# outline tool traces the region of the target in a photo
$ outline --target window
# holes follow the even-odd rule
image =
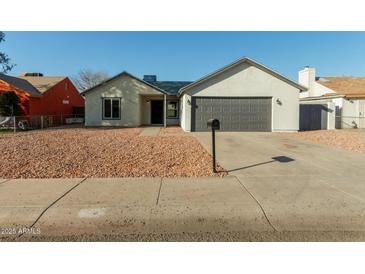
[[[178,102],[176,101],[169,101],[167,104],[167,118],[178,118]]]
[[[103,98],[103,119],[120,119],[120,98]]]

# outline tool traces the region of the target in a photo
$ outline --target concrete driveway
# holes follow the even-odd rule
[[[270,222],[276,231],[365,231],[365,154],[356,153],[332,148],[324,145],[298,140],[279,133],[239,133],[217,132],[216,136],[217,160],[232,175],[236,176],[262,208]],[[207,150],[211,151],[211,133],[192,133],[203,145]]]
[[[345,178],[365,175],[365,154],[361,154],[332,148],[327,146],[291,138],[286,134],[274,133],[253,133],[231,132],[218,132],[216,134],[216,143],[217,159],[221,165],[233,175],[246,176],[280,176],[297,175],[328,177],[335,177],[342,176]],[[205,132],[192,133],[209,152],[211,152],[211,133]],[[280,157],[276,160],[273,158]]]

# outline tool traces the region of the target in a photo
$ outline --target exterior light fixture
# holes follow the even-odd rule
[[[276,99],[276,103],[279,105],[282,105],[282,101],[280,99]]]

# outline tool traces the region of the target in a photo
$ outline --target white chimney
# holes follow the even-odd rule
[[[315,96],[314,86],[316,74],[315,72],[315,68],[312,68],[308,66],[305,66],[303,70],[299,71],[299,84],[300,84],[308,88],[308,97]]]

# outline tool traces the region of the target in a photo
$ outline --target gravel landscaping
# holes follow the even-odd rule
[[[315,142],[331,146],[337,148],[353,151],[354,152],[365,153],[365,130],[359,129],[343,129],[339,130],[327,130],[307,131],[294,133],[290,133],[289,136],[299,138],[308,141]]]
[[[97,177],[154,177],[159,176],[163,177],[188,176],[214,176],[211,170],[211,157],[208,153],[195,138],[182,132],[180,128],[163,129],[158,136],[138,136],[142,128],[124,128],[120,129],[110,128],[80,128],[69,128],[40,130],[14,134],[0,134],[0,145],[1,156],[0,165],[0,178],[42,178]],[[220,176],[226,174],[222,172]]]

